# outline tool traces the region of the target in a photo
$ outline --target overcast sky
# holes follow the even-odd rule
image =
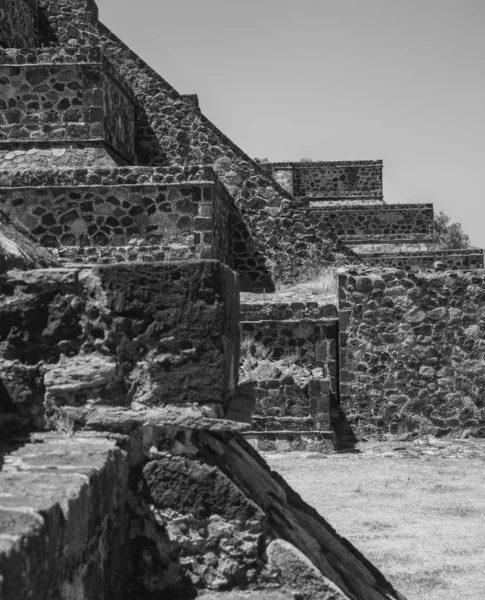
[[[384,159],[384,193],[386,202],[431,202],[462,224],[474,244],[485,248],[485,0],[136,0],[97,0],[101,20],[181,93],[198,93],[203,112],[225,133],[252,157],[267,157],[273,161],[310,157],[316,160]]]

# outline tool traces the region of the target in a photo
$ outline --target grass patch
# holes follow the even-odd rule
[[[338,297],[338,278],[337,270],[333,268],[310,267],[301,273],[291,285],[285,284],[276,284],[277,291],[294,291],[299,293],[322,296],[328,299],[328,301],[336,301]]]
[[[485,560],[485,460],[477,458],[459,460],[451,458],[432,457],[428,459],[412,460],[403,457],[390,460],[385,457],[363,458],[356,455],[328,457],[325,461],[309,460],[302,456],[286,457],[267,455],[266,459],[272,469],[280,472],[288,482],[308,503],[316,508],[339,533],[351,541],[367,558],[373,562],[408,600],[483,600],[485,596],[485,579],[482,574]]]

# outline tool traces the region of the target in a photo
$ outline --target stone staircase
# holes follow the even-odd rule
[[[484,265],[483,250],[476,248],[453,250],[441,250],[434,241],[434,216],[432,204],[388,204],[384,202],[382,173],[383,161],[353,161],[349,162],[280,163],[271,163],[263,165],[267,172],[300,201],[302,209],[309,208],[322,233],[332,232],[357,254],[367,264],[382,267],[396,267],[412,272],[433,268],[433,264],[438,261],[444,263],[446,270],[465,270],[482,269]]]

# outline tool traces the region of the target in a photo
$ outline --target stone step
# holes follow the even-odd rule
[[[51,166],[83,166],[90,161],[90,148],[93,153],[93,160],[99,166],[112,166],[135,162],[135,102],[133,92],[98,49],[90,54],[89,62],[77,62],[77,55],[62,55],[58,63],[55,49],[32,48],[26,58],[25,50],[11,51],[0,54],[0,168],[42,167],[47,157],[52,161]],[[105,158],[95,151],[101,143],[106,152]],[[46,142],[56,146],[56,152],[45,146]],[[27,65],[20,62],[24,58],[28,59]]]
[[[360,206],[313,206],[311,210],[323,231],[331,231],[347,244],[355,244],[369,242],[375,243],[398,242],[431,242],[433,238],[434,225],[433,204],[401,204],[373,206],[367,204]]]

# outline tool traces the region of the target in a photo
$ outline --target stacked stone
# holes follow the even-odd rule
[[[261,450],[287,451],[292,450],[324,450],[333,449],[336,443],[334,428],[339,418],[338,402],[337,355],[338,321],[336,306],[328,305],[322,306],[315,302],[272,302],[269,297],[266,302],[253,302],[245,296],[241,305],[241,334],[247,345],[256,344],[262,345],[268,351],[268,372],[259,372],[257,363],[247,376],[252,377],[254,372],[259,373],[253,383],[256,390],[256,405],[252,421],[253,430],[244,434],[254,446]]]
[[[350,162],[279,163],[263,164],[266,172],[270,174],[298,200],[303,211],[310,207],[313,222],[322,235],[334,234],[356,253],[358,258],[368,264],[383,267],[398,267],[410,272],[431,269],[436,261],[444,262],[447,268],[455,270],[481,269],[484,265],[484,251],[477,248],[466,250],[445,250],[437,248],[434,239],[434,217],[432,204],[385,204],[383,194],[382,161],[354,161]]]

